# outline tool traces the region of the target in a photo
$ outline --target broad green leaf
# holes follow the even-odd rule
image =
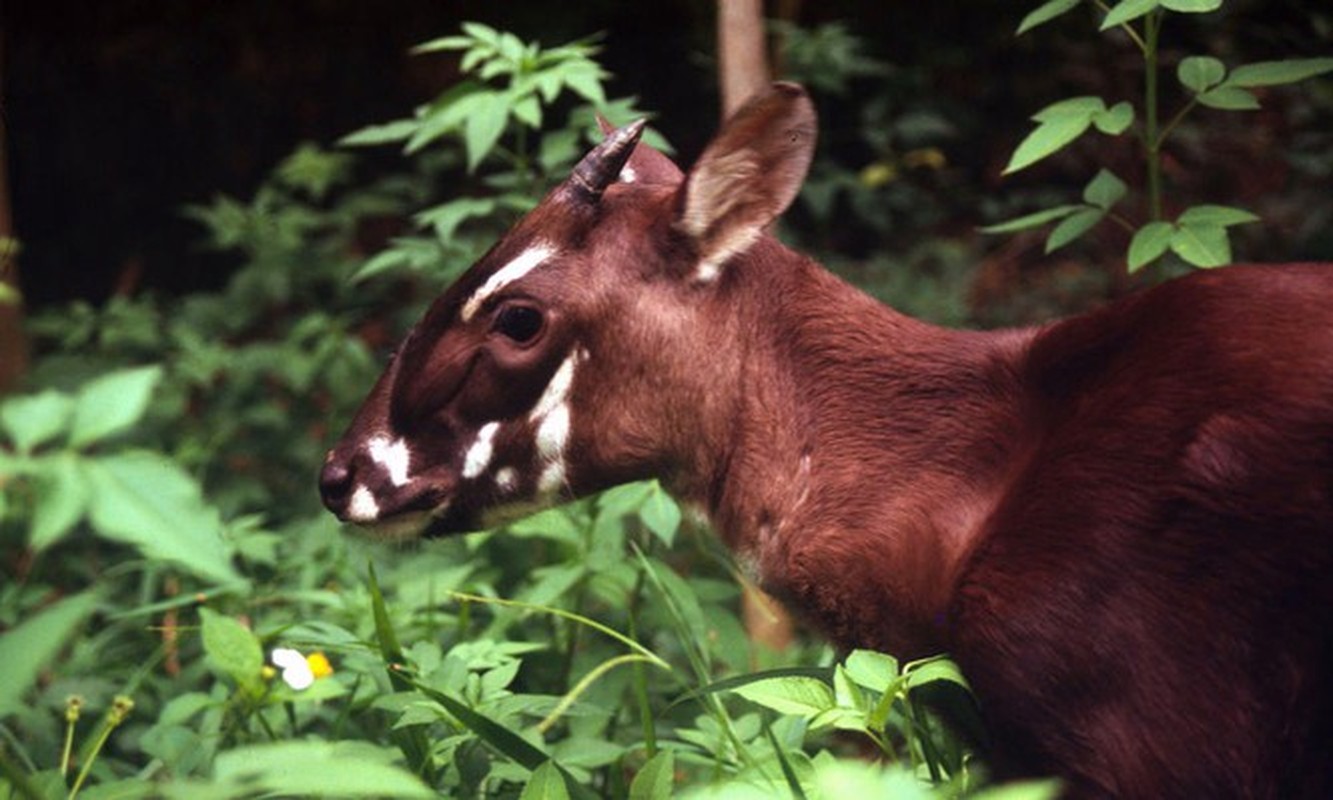
[[[49,389],[37,394],[11,397],[0,404],[0,425],[20,453],[27,453],[62,434],[67,430],[74,407],[74,399],[61,392]]]
[[[1083,198],[1087,203],[1102,209],[1109,209],[1125,195],[1127,188],[1126,184],[1113,173],[1106,169],[1101,169],[1084,189]]]
[[[1065,217],[1083,208],[1082,204],[1067,204],[1029,214],[1010,220],[979,228],[981,232],[989,234],[1007,233],[1041,226],[1051,221]]]
[[[57,665],[57,655],[85,618],[93,611],[98,599],[94,592],[86,592],[65,599],[25,619],[13,628],[0,635],[0,663],[3,667],[3,678],[0,682],[0,719],[22,707],[23,697],[36,682],[41,672]]]
[[[910,664],[903,670],[908,679],[908,689],[914,689],[926,684],[941,681],[958,685],[970,691],[970,687],[957,664],[948,658],[940,657],[926,659]]]
[[[487,217],[495,211],[496,201],[492,198],[480,198],[462,197],[420,212],[414,216],[414,221],[419,225],[432,227],[437,238],[443,241],[449,241],[453,236],[458,226],[466,220],[478,217]]]
[[[69,439],[70,445],[77,448],[85,447],[123,431],[134,425],[146,411],[153,391],[162,377],[162,368],[156,365],[117,371],[95,378],[83,386],[76,395]]]
[[[560,71],[564,84],[576,93],[594,105],[599,107],[605,104],[606,100],[601,82],[603,76],[599,67],[592,61],[581,60],[562,67]]]
[[[1106,210],[1099,208],[1086,208],[1067,217],[1053,228],[1046,241],[1045,250],[1048,254],[1080,237],[1093,227],[1106,215]]]
[[[1034,122],[1051,122],[1066,119],[1079,119],[1091,116],[1106,110],[1105,102],[1100,98],[1095,96],[1076,96],[1049,105],[1040,110],[1031,117]]]
[[[340,146],[370,146],[404,141],[408,139],[416,132],[420,125],[420,121],[413,119],[401,119],[387,123],[367,126],[344,136],[337,141]]]
[[[1206,106],[1222,110],[1254,110],[1260,108],[1259,102],[1255,95],[1247,90],[1228,84],[1224,84],[1213,88],[1196,96],[1199,103]]]
[[[799,677],[781,677],[764,679],[736,687],[732,691],[753,702],[781,713],[798,715],[809,718],[837,706],[833,690],[824,682],[815,678]]]
[[[1077,6],[1082,0],[1049,0],[1027,14],[1018,27],[1015,35],[1020,35],[1065,13]]]
[[[672,796],[674,769],[674,753],[670,750],[662,750],[650,759],[635,776],[629,788],[629,800],[669,800]]]
[[[548,760],[532,772],[531,776],[520,795],[518,800],[568,800],[569,794],[566,788],[564,779],[554,762]]]
[[[464,132],[465,143],[467,154],[468,170],[473,171],[490,153],[497,143],[507,124],[509,113],[509,107],[503,96],[498,93],[487,93],[486,102],[479,103],[466,120]]]
[[[989,787],[969,796],[973,800],[1054,800],[1060,796],[1064,787],[1059,780],[1052,779],[1006,783],[1002,785]]]
[[[205,503],[198,484],[177,465],[161,454],[144,451],[133,451],[84,461],[83,467],[91,492],[89,511],[94,528],[103,536],[135,545],[145,556],[168,560],[209,580],[228,583],[242,580],[231,564],[230,550],[222,535],[222,527],[216,510]]]
[[[836,705],[844,709],[852,709],[864,714],[868,709],[866,695],[857,683],[851,679],[843,665],[836,665],[834,671],[834,689]],[[865,725],[862,720],[861,725]]]
[[[1159,0],[1121,0],[1123,1],[1110,8],[1099,29],[1103,31],[1116,26],[1121,25],[1143,16],[1158,8],[1160,4]]]
[[[232,678],[243,689],[256,691],[261,687],[264,658],[261,644],[257,636],[235,619],[215,612],[207,608],[199,608],[203,647],[209,662],[216,670]]]
[[[672,545],[682,520],[680,508],[658,483],[653,482],[651,491],[640,509],[640,517],[646,527],[668,547]]]
[[[388,752],[361,742],[286,741],[237,748],[218,754],[213,765],[213,782],[247,789],[242,796],[271,795],[308,797],[317,796],[358,797],[433,798],[438,795],[409,772],[393,764]]]
[[[412,47],[409,52],[415,55],[433,52],[451,50],[463,50],[471,47],[475,43],[471,37],[452,35],[434,39]]]
[[[518,99],[513,103],[512,112],[516,119],[530,128],[536,130],[541,129],[543,116],[541,105],[536,96],[529,94]]]
[[[1170,244],[1171,250],[1189,263],[1197,267],[1206,268],[1225,266],[1231,262],[1231,252],[1228,236],[1225,228],[1217,225],[1188,225],[1178,224],[1172,236]]]
[[[1225,206],[1206,204],[1191,207],[1182,213],[1176,223],[1183,225],[1207,225],[1225,227],[1241,224],[1251,223],[1261,221],[1257,215],[1242,209]]]
[[[1231,73],[1227,81],[1229,86],[1253,87],[1286,84],[1296,82],[1325,73],[1333,72],[1333,56],[1320,58],[1294,59],[1254,63],[1237,67]]]
[[[1169,10],[1184,13],[1206,13],[1214,11],[1220,8],[1223,0],[1161,0],[1161,6]]]
[[[84,516],[88,505],[90,492],[87,479],[84,474],[79,460],[73,453],[59,453],[43,462],[36,489],[28,544],[36,551],[44,549],[65,536]]]
[[[1118,135],[1124,132],[1133,123],[1135,116],[1134,108],[1130,103],[1123,101],[1093,115],[1093,125],[1101,132],[1108,135]]]
[[[899,671],[899,665],[896,659],[890,655],[868,650],[855,650],[849,654],[844,663],[848,677],[861,686],[870,690],[883,693],[891,682],[897,678]]]
[[[1010,161],[1004,170],[1004,174],[1009,174],[1024,168],[1060,150],[1083,134],[1091,124],[1092,112],[1085,114],[1062,116],[1040,123],[1017,147]]]
[[[1165,253],[1170,244],[1175,228],[1171,223],[1160,221],[1147,223],[1135,232],[1130,244],[1127,257],[1128,271],[1132,273],[1155,260]]]
[[[1225,65],[1218,59],[1207,56],[1192,56],[1182,59],[1177,68],[1177,76],[1181,84],[1197,94],[1205,91],[1219,84],[1224,80],[1226,73]]]

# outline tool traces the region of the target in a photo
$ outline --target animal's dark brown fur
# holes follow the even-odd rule
[[[1230,268],[1186,277],[1089,314],[1038,328],[985,333],[944,330],[897,314],[760,232],[793,196],[810,153],[813,112],[800,89],[782,85],[739,114],[687,175],[642,146],[628,162],[635,180],[574,198],[558,189],[430,310],[330,458],[322,482],[330,509],[391,524],[423,509],[432,534],[467,530],[491,507],[594,491],[624,480],[660,476],[681,499],[704,508],[743,562],[839,642],[913,657],[948,650],[961,664],[991,725],[1002,775],[1059,774],[1077,796],[1315,798],[1333,795],[1333,624],[1333,264]],[[488,297],[471,320],[461,310],[498,272],[549,245],[544,264]],[[542,334],[518,343],[502,334],[499,313],[517,303],[543,314]],[[545,402],[567,413],[568,431],[550,425]],[[560,493],[541,488],[550,473],[562,480]]]

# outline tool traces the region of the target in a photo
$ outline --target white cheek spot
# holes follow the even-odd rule
[[[565,466],[563,460],[557,460],[548,464],[542,472],[538,480],[538,492],[547,495],[556,493],[564,484],[566,479]]]
[[[488,467],[493,456],[494,446],[494,438],[499,428],[499,422],[492,422],[485,425],[478,431],[477,438],[465,454],[462,476],[465,479],[472,479],[477,477]]]
[[[562,456],[569,437],[570,427],[570,408],[563,404],[551,410],[542,420],[537,430],[536,437],[536,443],[538,452],[543,459],[554,459]]]
[[[520,279],[549,259],[555,252],[549,245],[542,243],[531,246],[490,276],[484,283],[465,303],[460,316],[462,322],[469,322],[487,299],[506,286]]]
[[[633,183],[637,181],[637,175],[631,166],[627,165],[622,168],[619,178],[620,181],[626,183]]]
[[[367,487],[359,485],[352,494],[347,511],[347,516],[350,521],[357,523],[373,522],[379,517],[379,507],[374,497]]]
[[[404,440],[400,438],[392,441],[382,436],[371,439],[368,445],[368,451],[371,459],[384,468],[394,486],[399,487],[405,485],[408,481],[411,454]]]
[[[696,283],[703,284],[711,283],[716,280],[720,273],[720,265],[715,261],[710,259],[701,261],[696,267],[693,278]]]
[[[514,468],[510,467],[504,467],[497,471],[495,477],[495,481],[497,488],[504,492],[511,492],[517,487],[517,474]]]

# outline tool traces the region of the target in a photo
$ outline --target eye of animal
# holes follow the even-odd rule
[[[493,325],[493,330],[519,344],[529,343],[541,332],[544,322],[541,312],[530,305],[505,305],[496,316]]]

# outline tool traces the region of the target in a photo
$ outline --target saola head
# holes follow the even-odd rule
[[[816,119],[806,94],[795,85],[778,84],[755,98],[728,121],[688,174],[639,140],[641,121],[613,131],[575,167],[574,172],[438,299],[407,337],[338,444],[329,453],[319,481],[324,503],[338,516],[394,539],[472,530],[495,521],[498,516],[649,476],[688,479],[724,416],[704,412],[727,402],[729,352],[724,299],[728,264],[743,257],[798,191],[813,152]]]

